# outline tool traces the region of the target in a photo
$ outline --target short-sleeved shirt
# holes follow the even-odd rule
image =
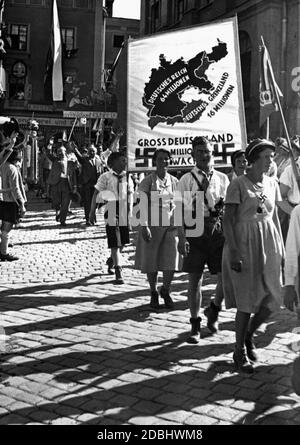
[[[134,193],[134,186],[132,181],[129,177],[127,180],[127,175],[125,171],[118,174],[112,170],[101,174],[94,188],[99,192],[99,197],[102,202],[110,202],[114,201],[120,204],[128,201],[128,195]],[[127,219],[127,205],[119,205],[119,209],[125,214],[119,214],[120,219],[122,218]],[[105,212],[107,209],[106,205]]]
[[[265,216],[272,216],[276,202],[281,201],[281,196],[278,184],[275,178],[271,178],[265,175],[263,177],[262,186],[260,187],[253,183],[246,175],[242,175],[231,182],[227,190],[225,204],[239,204],[237,212],[237,221],[243,221],[248,222],[257,216],[261,219]],[[262,210],[258,213],[259,208]]]
[[[160,179],[155,172],[154,172],[143,179],[139,186],[138,190],[139,194],[142,192],[146,193],[148,200],[148,224],[152,226],[151,221],[154,217],[157,223],[161,222],[161,224],[166,225],[173,224],[172,216],[175,208],[174,197],[178,182],[177,178],[174,177],[167,173],[164,179]],[[154,195],[150,195],[152,191]]]
[[[288,200],[291,204],[296,205],[300,203],[300,194],[299,190],[293,170],[292,165],[288,165],[283,172],[280,177],[280,184],[282,184],[287,186],[291,189],[288,191],[287,198]],[[299,169],[300,167],[300,161],[299,158],[296,162],[296,163]]]
[[[206,192],[207,204],[204,209],[204,216],[209,216],[209,210],[214,210],[214,206],[221,198],[225,198],[227,188],[229,184],[229,179],[225,174],[214,169],[212,169],[212,174],[210,178],[209,185]],[[193,205],[193,200],[196,194],[199,190],[199,186],[192,173],[197,177],[200,183],[203,181],[204,176],[198,168],[194,167],[191,172],[187,173],[180,178],[178,185],[178,190],[181,194],[184,200],[184,204],[186,208],[192,211]],[[191,190],[192,193],[187,195],[183,193]]]

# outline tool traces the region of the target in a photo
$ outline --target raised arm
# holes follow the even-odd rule
[[[58,159],[53,155],[52,150],[53,145],[51,144],[49,144],[45,149],[45,154],[49,160],[50,159],[53,163],[54,162]]]
[[[76,145],[72,144],[72,148],[74,153],[76,157],[80,163],[81,164],[83,164],[84,160],[84,157],[78,149]]]
[[[10,190],[15,200],[21,208],[25,208],[24,207],[25,202],[22,194],[18,184],[18,179],[19,177],[17,167],[11,165],[10,168],[9,182]]]
[[[6,162],[13,150],[13,143],[10,143],[0,154],[0,166]]]

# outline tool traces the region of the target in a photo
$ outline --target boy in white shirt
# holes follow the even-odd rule
[[[104,215],[106,220],[106,230],[108,246],[111,250],[111,257],[115,268],[116,284],[124,284],[122,273],[122,269],[120,265],[121,259],[121,253],[123,246],[129,243],[129,230],[128,217],[132,212],[132,201],[134,189],[132,180],[127,179],[126,168],[126,158],[124,154],[120,152],[113,152],[108,159],[111,170],[102,174],[99,178],[95,186],[95,191],[93,196],[89,218],[92,224],[95,222],[96,201],[99,194],[101,200],[106,201],[106,206]]]

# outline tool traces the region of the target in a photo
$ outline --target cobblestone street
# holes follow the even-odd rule
[[[150,310],[148,285],[145,276],[133,269],[134,244],[124,250],[124,265],[125,285],[116,286],[105,264],[108,254],[102,217],[98,217],[98,226],[85,227],[82,209],[72,209],[74,215],[69,217],[67,226],[60,229],[49,206],[30,193],[31,198],[28,211],[20,229],[14,230],[11,238],[14,245],[13,252],[21,258],[18,262],[0,262],[1,339],[0,424],[38,424],[157,425],[300,424],[300,399],[291,389],[290,376],[299,334],[293,330],[299,325],[296,315],[283,309],[265,325],[256,338],[260,360],[251,376],[235,372],[232,360],[234,341],[234,311],[221,311],[219,334],[211,336],[203,319],[202,342],[198,345],[190,345],[185,342],[189,329],[189,312],[187,306],[187,281],[185,273],[175,275],[172,294],[175,302],[174,310]],[[215,281],[205,275],[204,286],[204,306],[211,297],[215,288]]]

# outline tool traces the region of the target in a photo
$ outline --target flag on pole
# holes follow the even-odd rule
[[[0,97],[5,93],[6,89],[6,74],[5,70],[2,65],[2,62],[0,62]]]
[[[53,96],[53,101],[63,101],[63,84],[62,61],[62,43],[60,26],[59,21],[57,5],[56,0],[53,0],[53,39],[54,43],[53,64],[52,86]]]
[[[44,80],[45,91],[45,95],[48,100],[59,101],[63,101],[63,81],[62,58],[62,43],[60,26],[59,21],[57,5],[56,0],[53,0],[52,22],[50,42],[50,45],[47,56],[46,69]]]
[[[122,133],[120,130],[116,135],[112,129],[111,131],[111,135],[112,133],[113,139],[109,147],[109,150],[112,152],[118,152],[120,147],[120,139],[122,135]]]
[[[96,118],[92,128],[92,131],[97,131],[98,127],[98,123],[99,119],[97,117],[97,120]]]
[[[113,77],[121,55],[125,45],[125,39],[122,44],[120,49],[117,54],[110,69],[109,69],[107,78],[105,81],[105,88],[107,89],[112,81]]]
[[[269,116],[275,111],[279,111],[275,95],[274,88],[276,88],[278,92],[279,96],[283,96],[281,91],[275,80],[273,84],[274,74],[269,53],[262,39],[262,44],[259,49],[260,53],[260,81],[259,85],[260,103],[260,128]]]
[[[101,133],[103,129],[104,119],[102,118],[99,118],[95,119],[95,121],[93,125],[92,130],[93,131]]]

